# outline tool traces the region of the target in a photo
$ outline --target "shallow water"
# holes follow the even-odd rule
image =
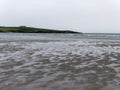
[[[101,37],[103,36],[95,37],[86,37],[81,35],[71,34],[37,34],[6,34],[2,33],[4,34],[0,34],[0,90],[119,90],[120,86],[120,42],[119,38],[108,36],[111,38]]]

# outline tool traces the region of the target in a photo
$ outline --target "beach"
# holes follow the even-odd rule
[[[4,34],[0,34],[0,90],[119,90],[120,86],[120,36],[108,35],[107,37],[106,35],[102,36],[95,36],[90,34],[91,36],[87,35],[71,34],[24,34],[2,33]]]

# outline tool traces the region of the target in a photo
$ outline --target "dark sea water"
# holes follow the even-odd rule
[[[0,33],[0,90],[120,90],[120,34],[108,34],[102,33],[100,34],[96,33],[74,34],[50,34],[40,33],[42,34],[34,33]]]

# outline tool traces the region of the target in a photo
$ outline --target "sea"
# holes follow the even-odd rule
[[[120,34],[118,33],[90,33],[76,34],[48,33],[0,33],[0,90],[120,90]]]

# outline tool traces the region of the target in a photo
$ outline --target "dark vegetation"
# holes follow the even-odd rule
[[[24,26],[14,27],[10,27],[0,26],[0,32],[10,32],[23,33],[79,33],[81,32],[77,32],[68,30],[56,30],[48,29],[40,28],[28,27]]]

